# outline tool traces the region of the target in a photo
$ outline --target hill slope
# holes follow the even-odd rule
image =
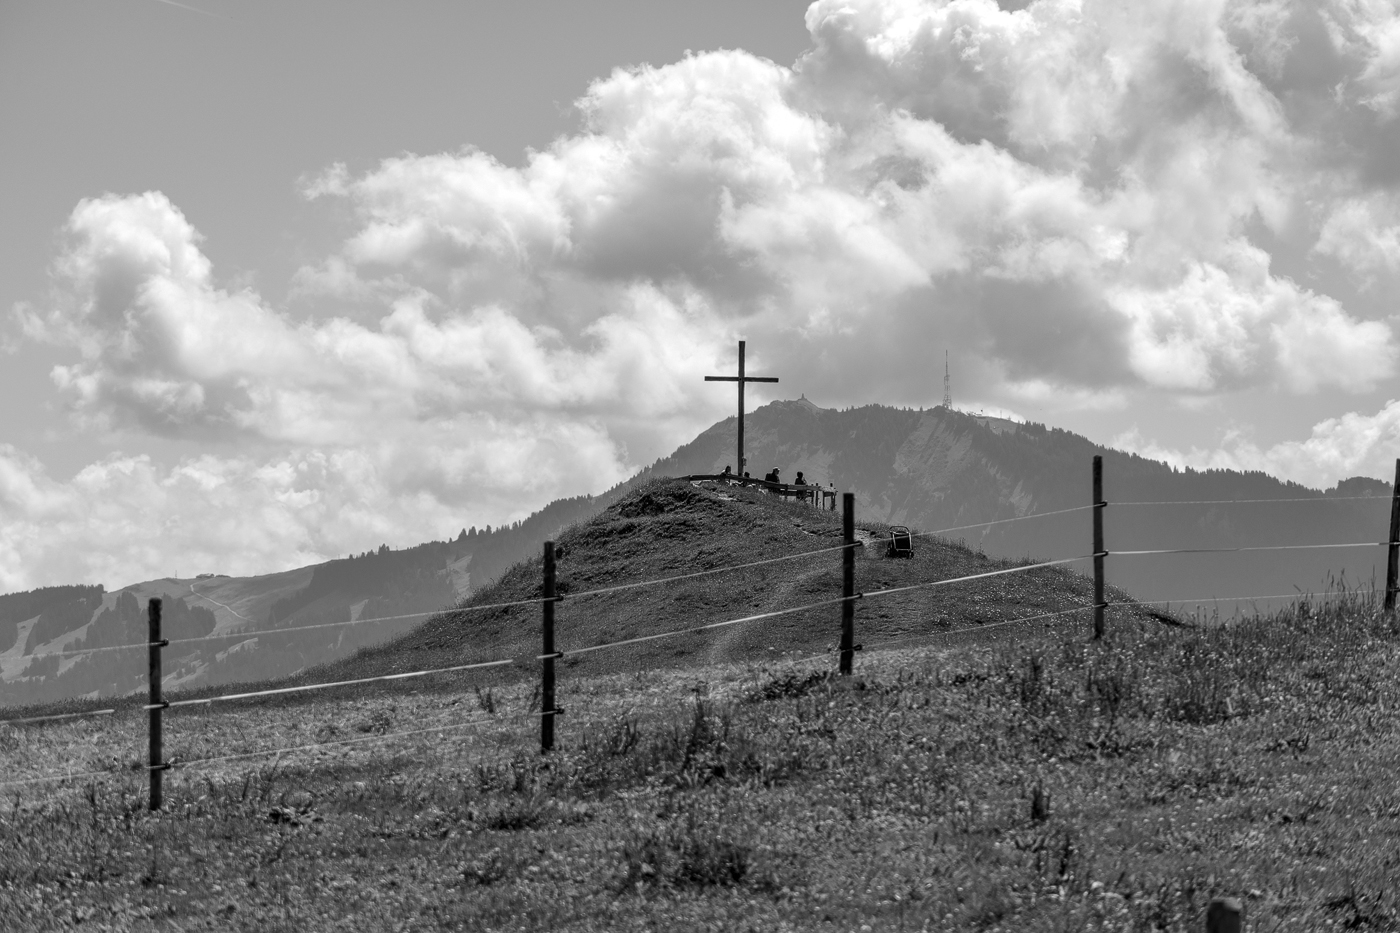
[[[839,641],[839,606],[829,605],[747,623],[593,651],[599,645],[822,602],[840,595],[840,516],[755,491],[710,483],[658,480],[640,487],[592,519],[565,530],[557,543],[564,552],[557,565],[556,645],[564,654],[561,678],[834,651]],[[521,660],[491,675],[496,679],[536,678],[541,638],[539,605],[473,611],[471,607],[540,597],[543,589],[540,557],[513,566],[499,582],[462,601],[462,610],[439,615],[409,634],[321,669],[307,671],[293,681],[333,681],[509,658]],[[1091,605],[1091,580],[1060,566],[864,599],[857,603],[857,642],[871,647],[897,640],[918,643],[940,636],[976,639],[985,625],[987,638],[1016,635],[1017,626],[996,623]],[[1013,566],[957,545],[930,539],[918,540],[912,559],[890,559],[884,554],[885,526],[861,521],[857,536],[869,544],[857,548],[856,589],[865,592],[941,580]],[[807,555],[763,565],[589,596],[586,592],[785,556]],[[1118,610],[1121,618],[1154,619],[1155,615],[1127,604]],[[1048,623],[1036,620],[1023,627],[1042,632]],[[1115,590],[1114,599],[1128,601],[1127,594]]]
[[[808,480],[855,492],[860,517],[932,530],[1084,506],[1091,501],[1091,461],[1096,454],[1104,457],[1105,535],[1108,550],[1125,550],[1384,541],[1388,531],[1390,486],[1372,479],[1349,479],[1326,493],[1256,472],[1176,470],[1165,464],[1103,447],[1071,432],[936,408],[923,411],[870,406],[837,412],[800,400],[767,404],[746,418],[746,442],[751,474],[760,475],[776,465],[788,481],[801,469]],[[1384,578],[1384,548],[1370,549],[1108,558],[1108,578],[1143,600],[1321,591],[1331,574],[1344,574],[1352,583]],[[1091,517],[1086,511],[955,533],[997,556],[1051,558],[1085,555],[1091,550]],[[717,424],[652,468],[659,475],[715,472],[734,461],[735,418]],[[1192,505],[1193,500],[1267,500],[1233,505]],[[1130,501],[1171,502],[1169,506],[1114,505]],[[1381,500],[1355,500],[1352,496],[1377,496]]]

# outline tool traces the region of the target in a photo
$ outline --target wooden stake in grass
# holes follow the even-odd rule
[[[149,809],[154,812],[162,808],[162,776],[164,768],[162,745],[162,668],[161,649],[167,644],[161,637],[162,599],[152,597],[148,602],[149,664],[149,772],[150,776],[149,797]]]
[[[1093,459],[1092,478],[1092,488],[1093,502],[1092,514],[1094,589],[1094,640],[1102,639],[1104,633],[1104,562],[1103,511],[1107,503],[1103,500],[1102,485],[1103,471],[1102,456],[1096,454]]]
[[[1243,904],[1238,898],[1215,898],[1209,904],[1206,914],[1206,933],[1240,933],[1243,929]]]
[[[556,591],[555,550],[553,541],[545,541],[543,555],[542,649],[541,714],[541,754],[550,752],[554,746],[555,694],[555,672],[554,603]]]
[[[854,647],[854,547],[855,543],[854,526],[854,494],[848,492],[843,494],[843,542],[842,561],[843,601],[841,605],[842,624],[839,660],[839,675],[848,675],[852,674]]]
[[[1393,488],[1392,505],[1388,541],[1387,580],[1384,601],[1384,610],[1393,611],[1396,607],[1397,586],[1400,582],[1397,578],[1400,567],[1400,459],[1396,460],[1396,476]]]

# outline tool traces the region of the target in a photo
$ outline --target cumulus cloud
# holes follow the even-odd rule
[[[726,399],[702,381],[744,336],[764,369],[835,402],[929,398],[928,361],[949,346],[989,400],[1077,399],[1085,407],[1119,407],[1136,392],[1188,399],[1263,387],[1289,393],[1370,391],[1396,374],[1392,325],[1317,287],[1307,263],[1340,263],[1380,287],[1400,277],[1394,246],[1400,16],[1386,0],[1110,3],[1105,0],[1038,0],[1014,11],[989,0],[816,0],[805,14],[812,48],[789,67],[733,49],[617,71],[594,82],[578,102],[584,126],[512,168],[475,149],[394,157],[359,175],[339,163],[301,181],[305,197],[343,202],[355,220],[335,253],[297,273],[295,318],[252,291],[221,284],[190,221],[160,193],[84,200],[71,214],[52,301],[19,309],[24,335],[76,347],[79,361],[54,370],[55,386],[81,420],[162,435],[264,445],[262,465],[363,452],[393,495],[525,509],[555,494],[595,489],[670,449],[729,408]]]
[[[1392,400],[1372,415],[1352,412],[1314,424],[1307,439],[1286,441],[1263,448],[1238,431],[1228,432],[1218,448],[1194,447],[1184,451],[1158,444],[1135,429],[1115,437],[1111,446],[1184,467],[1262,471],[1316,488],[1325,488],[1343,479],[1359,475],[1385,479],[1393,478],[1395,457],[1400,448],[1400,401]]]
[[[39,462],[10,446],[0,444],[0,593],[58,582],[100,582],[114,588],[145,579],[210,571],[249,575],[287,569],[374,547],[374,542],[405,544],[456,534],[465,497],[430,495],[408,464],[386,461],[375,451],[306,452],[269,460],[200,456],[165,468],[145,456],[112,456],[86,467],[67,483],[51,477]],[[438,466],[468,471],[483,464],[450,461]],[[519,449],[508,446],[500,465],[511,468]]]
[[[1395,372],[1395,346],[1388,322],[1360,319],[1339,301],[1274,272],[1270,255],[1252,239],[1261,228],[1285,237],[1307,222],[1321,252],[1358,251],[1358,235],[1319,230],[1316,203],[1373,203],[1347,171],[1320,172],[1313,125],[1296,126],[1268,76],[1292,68],[1299,12],[1288,5],[1152,3],[1138,6],[1046,0],[1009,12],[990,0],[820,0],[806,13],[814,47],[790,69],[735,51],[700,54],[670,65],[621,71],[594,83],[580,103],[586,126],[512,170],[477,152],[394,159],[355,179],[337,165],[307,190],[349,200],[362,222],[339,254],[305,276],[382,290],[407,281],[451,302],[500,302],[524,321],[547,321],[567,338],[598,314],[621,281],[695,291],[720,323],[775,348],[773,362],[805,379],[839,353],[856,373],[884,364],[883,384],[826,375],[829,389],[904,394],[897,374],[915,371],[934,340],[970,351],[1011,386],[1038,381],[1070,392],[1119,388],[1210,393],[1264,384],[1303,393],[1327,386],[1364,391]],[[1382,46],[1379,12],[1337,7],[1334,55],[1351,57],[1355,105],[1364,110]]]
[[[1400,198],[1379,196],[1366,199],[1350,198],[1335,206],[1322,227],[1315,249],[1318,253],[1332,256],[1353,272],[1360,275],[1368,286],[1374,286],[1378,278],[1389,274],[1392,278],[1400,272]]]

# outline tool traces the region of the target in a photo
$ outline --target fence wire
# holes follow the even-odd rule
[[[1107,504],[1114,506],[1155,506],[1178,505],[1220,505],[1262,503],[1330,502],[1345,501],[1392,501],[1392,496],[1357,495],[1359,496],[1343,496],[1287,497],[1272,499],[1263,498],[1249,499],[1157,501],[1112,501]]]
[[[863,644],[863,650],[867,652],[899,644],[962,635],[974,635],[990,629],[1033,622],[1092,610],[1094,606],[1087,605],[1024,617],[1020,617],[953,630],[938,632],[927,632],[891,639]]]
[[[233,639],[247,640],[269,635],[433,616],[451,617],[479,611],[535,605],[548,601],[573,600],[702,577],[837,552],[862,545],[858,542],[671,576],[593,589],[576,593],[362,619],[167,640],[165,646]],[[1096,555],[1086,555],[918,584],[858,593],[850,597],[836,597],[799,606],[560,652],[550,655],[535,655],[532,659],[578,655],[773,618],[855,600],[935,587],[1084,561]],[[143,705],[142,710],[173,708],[300,692],[509,665],[525,658],[508,659],[362,678]],[[1274,545],[1213,548],[1173,548],[1103,551],[1102,556],[1133,556],[1281,551],[1395,546],[1395,541],[1324,544]],[[1392,496],[1292,497],[1270,499],[1126,501],[1102,504],[1120,506],[1215,505],[1298,502],[1389,501]],[[1093,509],[1093,504],[915,533],[912,537],[929,537]],[[956,632],[933,633],[878,643],[872,647],[1020,624],[1092,609],[1092,605],[1033,616],[1010,619]],[[1266,596],[1205,597],[1183,600],[1134,601],[1138,605],[1163,605],[1211,602],[1320,598],[1295,593]],[[76,719],[115,714],[116,708],[3,720],[0,725],[17,725]],[[39,653],[35,657],[60,657],[152,647],[150,642]],[[107,772],[84,772],[62,776],[0,782],[1,786],[111,774]],[[378,736],[282,749],[287,751],[373,740]],[[278,752],[273,751],[200,760],[213,762]],[[438,728],[392,734],[406,735],[443,730]],[[830,656],[828,651],[805,660]]]
[[[643,636],[560,652],[553,655],[538,655],[536,659],[584,654],[628,645],[640,643],[762,620],[837,604],[847,601],[847,597],[835,597],[805,605],[751,615],[744,617]]]
[[[295,693],[375,682],[410,679],[434,674],[506,666],[522,660],[541,660],[547,657],[559,657],[583,654],[758,621],[835,605],[847,601],[951,584],[1022,572],[1081,561],[1088,557],[1076,557],[1033,564],[902,587],[859,593],[849,597],[835,597],[806,604],[722,621],[630,638],[548,655],[537,655],[415,671],[338,681],[254,691],[203,698],[167,701],[157,704],[145,704],[138,708],[144,710],[173,708]],[[64,714],[69,717],[86,714]]]
[[[204,698],[168,701],[157,704],[145,704],[139,709],[148,710],[172,708],[196,705],[207,705],[220,702],[302,692],[376,682],[410,679],[435,674],[504,666],[514,663],[515,658],[492,661],[353,679],[255,691]]]
[[[1040,518],[1073,513],[1093,509],[1093,504],[1045,512],[1041,512],[1007,518],[916,533],[910,537],[928,537],[945,535],[951,532],[961,531]]]
[[[547,655],[534,655],[531,660],[580,654],[771,618],[859,599],[986,578],[1086,560],[1088,555],[907,586],[827,599],[805,605]],[[560,714],[560,709],[502,716],[490,716],[438,726],[194,759],[173,759],[159,766],[145,766],[140,770],[194,769],[223,762],[278,755],[327,747],[387,741],[403,737],[471,728],[486,724]],[[134,707],[144,711],[375,682],[508,665],[522,659],[503,660],[325,683]],[[1087,604],[1057,611],[1013,618],[957,630],[921,633],[856,646],[858,651],[871,651],[913,642],[928,642],[939,638],[978,634],[996,628],[1018,625],[1085,612],[1095,607]],[[1294,592],[1284,594],[1132,601],[1108,604],[1104,608],[1234,601],[1289,599],[1296,601],[1345,598],[1349,593],[1307,594]],[[96,777],[123,777],[122,770],[99,770],[0,781],[0,788]],[[116,714],[116,709],[106,709],[0,721],[2,726]],[[776,663],[793,667],[834,657],[838,650],[825,650],[802,658],[780,660]]]
[[[115,708],[102,709],[62,714],[54,714],[41,716],[12,719],[0,720],[0,725],[15,725],[83,718],[115,714]]]
[[[872,598],[920,589],[924,589],[998,576],[1073,563],[1090,559],[1094,555],[1085,555],[1076,557],[1040,562],[1032,564],[929,582],[858,593],[852,599]]]
[[[1250,546],[1207,548],[1181,548],[1126,550],[1112,550],[1101,552],[1106,556],[1130,556],[1184,554],[1232,553],[1238,552],[1306,550],[1369,547],[1387,547],[1396,542],[1373,542],[1362,542],[1323,544]]]
[[[569,601],[632,589],[666,584],[689,579],[746,569],[839,551],[862,546],[858,541],[850,545],[845,544],[705,570],[559,595],[551,598],[540,597],[504,602],[432,610],[412,613],[270,629],[241,630],[203,636],[163,640],[166,646],[225,640],[248,640],[287,633],[434,616],[450,617],[480,611],[540,604],[551,599],[556,602]],[[111,646],[104,646],[37,653],[33,657],[69,657],[102,652],[150,648],[149,641]]]

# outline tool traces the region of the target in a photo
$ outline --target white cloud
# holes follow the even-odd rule
[[[1339,47],[1361,62],[1360,73],[1353,78],[1356,95],[1362,104],[1374,110],[1384,118],[1393,119],[1400,111],[1400,17],[1394,4],[1388,0],[1334,0],[1324,7],[1324,15]]]
[[[112,588],[178,572],[188,577],[200,572],[263,573],[317,562],[387,542],[400,546],[455,533],[463,510],[430,494],[405,489],[405,477],[372,451],[312,452],[260,463],[246,458],[197,457],[165,469],[144,456],[113,456],[88,466],[66,483],[49,476],[40,463],[9,446],[0,445],[0,592],[57,582],[101,582]],[[465,466],[438,460],[439,471]],[[428,451],[430,461],[442,451]]]
[[[23,335],[76,347],[80,360],[54,371],[55,384],[76,415],[99,425],[232,445],[255,444],[261,465],[364,454],[393,511],[411,500],[522,512],[555,494],[599,488],[674,446],[729,408],[725,396],[701,381],[744,336],[764,369],[837,402],[928,397],[927,361],[944,345],[958,349],[962,368],[985,375],[979,396],[1005,400],[1075,399],[1083,407],[1119,406],[1133,392],[1184,398],[1261,388],[1293,393],[1370,391],[1397,372],[1390,323],[1368,319],[1269,253],[1280,242],[1289,256],[1329,256],[1370,277],[1395,274],[1395,211],[1377,160],[1393,112],[1397,11],[1382,0],[1333,0],[1317,13],[1288,0],[1264,2],[1041,0],[1011,12],[988,0],[817,0],[806,13],[813,48],[790,68],[732,50],[615,72],[591,85],[579,103],[585,126],[511,168],[478,150],[391,158],[358,176],[339,163],[300,183],[307,198],[342,200],[356,218],[339,250],[296,276],[297,319],[251,290],[221,283],[184,214],[159,193],[83,200],[72,213],[52,301],[19,309]],[[1337,60],[1338,95],[1322,77],[1298,78],[1297,60],[1321,41]],[[177,476],[152,465],[151,489]]]
[[[1351,270],[1363,276],[1372,286],[1380,275],[1400,276],[1400,198],[1375,196],[1370,198],[1352,198],[1337,204],[1323,225],[1315,248],[1317,252],[1333,256]]]
[[[1335,485],[1339,480],[1359,475],[1385,479],[1393,478],[1396,453],[1400,452],[1400,401],[1390,400],[1375,414],[1352,412],[1314,424],[1307,439],[1282,442],[1262,448],[1238,431],[1228,433],[1217,448],[1194,447],[1185,451],[1160,445],[1135,429],[1117,436],[1110,442],[1111,446],[1184,467],[1264,471],[1278,477],[1318,488]]]

